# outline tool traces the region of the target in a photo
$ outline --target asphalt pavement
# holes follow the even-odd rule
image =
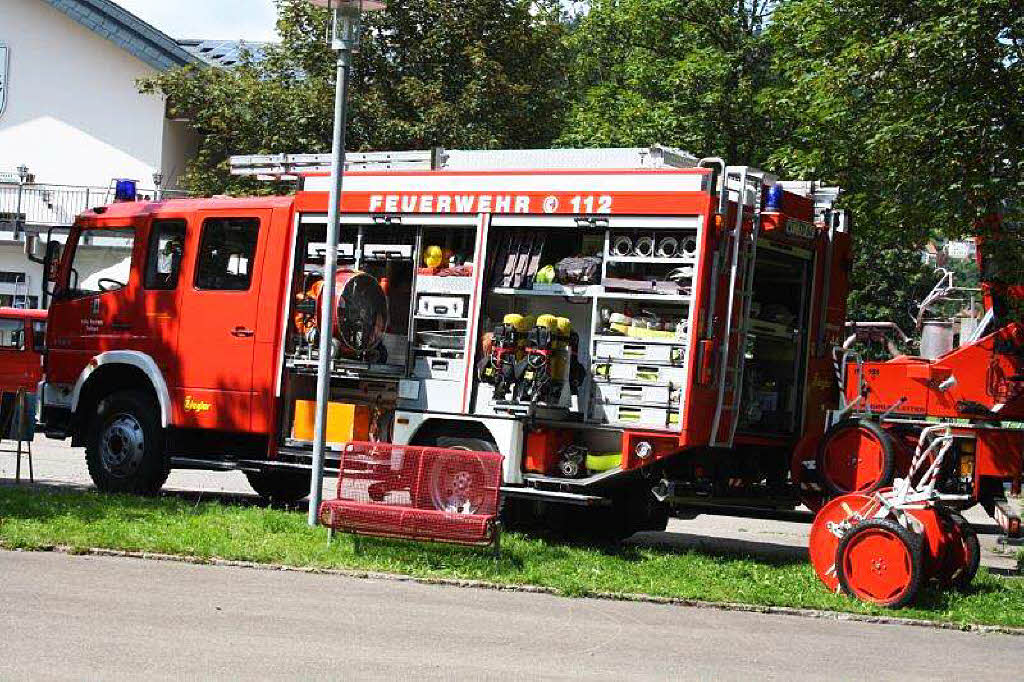
[[[113,558],[0,551],[0,676],[4,679],[148,679],[454,679],[479,680],[644,679],[785,680],[866,679],[878,680],[1017,679],[1024,662],[1024,638],[909,627],[538,595],[320,575]]]

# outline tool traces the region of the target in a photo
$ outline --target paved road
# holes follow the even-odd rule
[[[1024,662],[1024,639],[1016,637],[593,600],[575,600],[546,596],[312,575],[107,558],[0,552],[0,677],[7,679],[373,679],[738,679],[1017,679]]]
[[[648,533],[637,537],[637,541],[668,545],[676,548],[745,553],[759,556],[803,560],[806,556],[807,537],[810,527],[808,521],[800,522],[704,515],[692,520],[671,520],[668,533]],[[91,486],[82,449],[73,449],[62,443],[39,436],[34,444],[37,481],[55,485]],[[188,471],[174,471],[165,488],[170,491],[232,495],[251,495],[252,491],[243,474],[236,472],[223,473]],[[968,518],[982,533],[983,565],[1002,571],[1016,571],[1015,551],[1004,555],[996,543],[998,535],[992,521],[979,507],[968,512]],[[14,478],[14,456],[0,454],[0,481]],[[332,478],[325,481],[325,498],[332,495],[335,483]]]

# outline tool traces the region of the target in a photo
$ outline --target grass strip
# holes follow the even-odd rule
[[[994,576],[982,569],[969,594],[924,590],[914,607],[892,612],[828,593],[821,585],[807,562],[724,555],[629,545],[612,549],[577,546],[511,533],[504,535],[501,559],[471,548],[364,538],[358,555],[351,537],[340,534],[329,547],[324,530],[307,528],[304,513],[259,507],[195,501],[173,496],[152,499],[81,492],[0,487],[0,539],[7,548],[38,549],[59,545],[81,550],[96,548],[244,561],[300,567],[399,573],[421,578],[443,578],[485,581],[505,585],[532,585],[555,589],[568,597],[601,593],[632,594],[768,606],[779,606],[915,618],[955,624],[1024,627],[1024,580]]]

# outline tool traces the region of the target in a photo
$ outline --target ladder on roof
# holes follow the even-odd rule
[[[726,167],[722,187],[724,198],[721,205],[727,209],[728,199],[733,193],[733,179],[738,179],[736,220],[728,238],[729,250],[729,285],[727,311],[722,344],[720,348],[717,397],[709,444],[713,446],[731,447],[739,424],[744,385],[744,376],[758,241],[760,235],[762,196],[765,178],[762,172],[746,167]],[[751,228],[747,231],[744,219],[749,215],[752,221]]]
[[[346,155],[346,171],[478,170],[579,169],[691,168],[697,166],[697,158],[683,150],[657,145],[649,147],[586,149],[457,150],[436,149],[386,152],[350,153]],[[255,177],[262,180],[277,181],[297,180],[305,175],[331,172],[331,154],[276,154],[231,156],[230,163],[231,175]]]

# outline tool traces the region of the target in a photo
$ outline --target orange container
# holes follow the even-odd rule
[[[330,445],[339,445],[355,441],[367,441],[369,436],[370,411],[368,407],[332,402],[328,406],[326,441]],[[293,423],[292,438],[301,441],[312,441],[314,437],[316,403],[313,401],[297,400],[295,404],[295,417]]]
[[[552,474],[557,472],[559,451],[573,442],[573,431],[540,428],[529,432],[526,440],[525,471],[532,473]]]

